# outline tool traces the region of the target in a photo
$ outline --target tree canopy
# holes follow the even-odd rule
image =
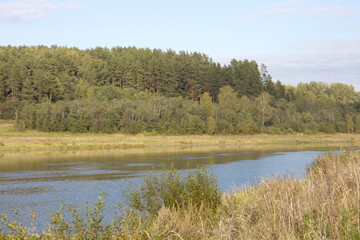
[[[319,82],[301,83],[296,87],[286,86],[279,81],[274,82],[265,65],[260,65],[254,61],[233,59],[229,65],[220,65],[204,54],[180,51],[127,47],[84,49],[51,46],[17,47],[3,46],[0,50],[0,119],[15,119],[22,127],[50,131],[93,132],[113,132],[136,133],[149,132],[165,134],[228,134],[314,132],[360,132],[360,96],[353,86],[340,83],[328,84]]]

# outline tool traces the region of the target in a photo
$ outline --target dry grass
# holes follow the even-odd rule
[[[300,180],[288,178],[272,180],[268,180],[254,189],[240,191],[232,195],[225,196],[222,203],[223,207],[223,214],[218,226],[218,237],[222,239],[360,239],[360,210],[360,155],[347,154],[342,156],[332,155],[324,155],[319,158],[305,180]]]
[[[135,228],[131,224],[126,228],[127,236],[131,239],[240,239],[248,240],[269,239],[312,239],[316,240],[325,239],[349,239],[353,240],[360,239],[360,155],[351,153],[340,155],[324,155],[318,158],[316,163],[309,171],[307,178],[303,180],[288,177],[266,180],[257,187],[240,190],[232,194],[225,194],[222,199],[221,206],[216,214],[210,214],[204,209],[180,209],[162,208],[155,219],[142,222],[140,217],[135,221],[124,221],[140,223]]]
[[[241,190],[232,194],[227,194],[223,196],[221,205],[216,215],[207,214],[206,209],[178,209],[162,208],[155,219],[148,222],[129,235],[131,239],[242,239],[246,240],[271,239],[353,239],[360,239],[360,154],[348,154],[340,155],[325,155],[318,158],[316,164],[310,169],[306,180],[294,179],[289,177],[267,180],[257,187]]]
[[[341,156],[333,155],[324,155],[318,159],[316,165],[309,170],[309,174],[305,180],[293,179],[289,177],[267,180],[255,188],[245,189],[232,194],[223,195],[221,206],[216,216],[209,216],[203,208],[199,211],[193,209],[184,210],[163,208],[159,211],[157,218],[141,228],[143,231],[137,232],[135,239],[142,239],[141,235],[146,239],[242,239],[246,240],[259,239],[360,239],[360,156],[356,154],[346,154]],[[142,234],[145,228],[147,234]]]
[[[129,225],[124,229],[130,239],[205,239],[209,239],[213,234],[214,224],[215,220],[211,220],[211,215],[203,213],[208,209],[193,207],[189,206],[187,209],[173,209],[164,207],[159,210],[158,215],[155,219],[144,223],[141,221],[139,215],[135,222],[139,224],[135,228],[133,224]],[[127,223],[132,221],[125,220]]]
[[[360,141],[360,135],[343,134],[325,135],[262,135],[218,135],[214,136],[204,135],[165,136],[163,135],[149,136],[140,134],[136,135],[112,134],[78,133],[79,134],[65,132],[55,133],[49,133],[30,130],[23,132],[19,132],[13,129],[13,121],[8,121],[0,120],[0,152],[8,154],[11,153],[33,153],[71,151],[116,150],[138,152],[151,152],[156,148],[161,150],[173,148],[212,148],[217,147],[256,148],[259,146],[274,145],[293,145],[332,144],[347,144],[358,144]]]

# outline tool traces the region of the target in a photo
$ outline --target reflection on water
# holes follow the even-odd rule
[[[116,205],[121,202],[121,187],[126,184],[126,179],[132,179],[136,181],[148,171],[156,171],[172,165],[177,169],[192,169],[198,166],[210,166],[217,175],[220,189],[228,191],[237,186],[244,184],[255,184],[261,176],[269,177],[273,174],[280,176],[287,174],[303,177],[307,166],[313,161],[316,156],[326,151],[336,151],[340,148],[328,147],[297,147],[288,148],[262,148],[250,151],[241,149],[224,150],[190,151],[183,152],[179,151],[143,154],[137,154],[105,153],[101,154],[93,153],[88,155],[82,154],[52,155],[33,157],[6,158],[0,159],[0,213],[11,214],[13,208],[17,208],[23,215],[29,215],[31,210],[35,210],[39,217],[47,220],[51,210],[55,211],[63,203],[68,203],[78,206],[83,206],[87,201],[91,204],[95,203],[102,192],[108,193],[107,202],[109,216],[113,212]]]

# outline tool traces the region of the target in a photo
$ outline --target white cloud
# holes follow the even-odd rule
[[[66,1],[56,2],[49,0],[8,0],[10,1],[0,2],[0,8],[1,10],[0,15],[0,19],[11,21],[29,21],[49,16],[56,10],[61,9],[74,9],[78,8],[78,4],[74,1]]]
[[[332,39],[334,40],[316,41],[310,41],[302,42],[297,45],[302,50],[306,50],[301,53],[260,56],[237,56],[236,59],[248,59],[257,61],[259,64],[264,63],[267,67],[274,80],[279,80],[283,83],[295,86],[302,81],[304,83],[313,81],[329,83],[341,83],[353,85],[357,91],[360,91],[360,39]],[[230,59],[223,59],[219,62],[226,64],[230,63]]]
[[[324,26],[320,26],[316,28],[320,31],[332,31],[330,32],[339,31],[348,31],[359,32],[360,28],[360,24],[359,24],[356,22],[350,22],[346,24],[339,24]]]
[[[276,56],[254,57],[257,61],[264,62],[269,67],[269,71],[275,79],[280,79],[284,84],[296,85],[300,82],[305,82],[316,81],[330,83],[338,82],[353,85],[360,92],[360,83],[359,79],[360,73],[360,51],[334,51],[332,52],[312,52],[304,54],[300,54]]]
[[[308,0],[295,0],[293,1],[289,1],[271,4],[263,5],[260,9],[254,10],[248,13],[237,16],[239,18],[254,18],[271,15],[305,15],[309,16],[330,17],[343,17],[358,16],[359,9],[355,9],[347,6],[330,6],[320,7],[314,6],[310,4],[306,4],[306,2],[312,2]]]
[[[352,8],[344,6],[335,6],[331,7],[317,8],[304,9],[300,9],[299,13],[302,14],[311,15],[322,16],[322,17],[339,16],[343,17],[350,16],[355,16],[357,15]]]
[[[330,40],[314,41],[303,41],[294,45],[293,48],[301,50],[310,51],[344,51],[342,50],[355,52],[360,50],[360,39],[328,39]]]

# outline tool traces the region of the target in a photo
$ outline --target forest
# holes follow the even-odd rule
[[[355,91],[353,86],[341,83],[329,84],[320,82],[300,83],[295,87],[282,84],[279,80],[273,80],[265,65],[254,61],[233,59],[229,65],[221,65],[202,53],[129,47],[99,48],[82,50],[75,48],[52,46],[0,46],[0,119],[15,119],[17,130],[35,129],[50,132],[56,131],[143,134],[166,134],[170,135],[193,134],[255,134],[259,133],[274,134],[301,133],[310,134],[321,133],[360,133],[360,93]]]

